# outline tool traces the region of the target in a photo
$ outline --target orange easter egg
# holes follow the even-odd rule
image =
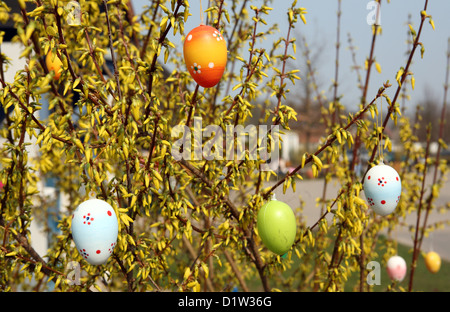
[[[220,80],[224,72],[227,60],[227,50],[226,43],[221,33],[216,28],[205,25],[200,25],[189,32],[185,39],[183,48],[184,54],[184,58],[188,71],[195,81],[201,86],[205,88],[209,88],[215,86]]]
[[[53,70],[55,72],[54,79],[54,80],[58,80],[60,78],[61,74],[61,69],[63,64],[56,54],[54,56],[50,50],[46,57],[46,65],[48,70],[51,71]]]

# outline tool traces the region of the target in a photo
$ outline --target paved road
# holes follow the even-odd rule
[[[291,188],[284,195],[281,186],[275,191],[276,198],[285,202],[294,208],[300,206],[300,197],[304,204],[302,217],[306,218],[306,223],[309,227],[316,222],[320,216],[320,207],[316,205],[316,199],[322,197],[324,182],[319,178],[314,180],[305,180],[297,182],[296,187],[296,192],[294,193]],[[425,237],[422,244],[422,251],[427,252],[431,249],[439,253],[442,259],[450,260],[450,223],[442,229],[438,229],[432,232],[429,237]],[[397,227],[392,236],[400,242],[409,246],[413,246],[414,234],[409,231],[409,225],[415,226],[417,218],[417,210],[405,218],[405,226]],[[439,198],[435,200],[436,207],[444,206],[450,202],[450,181],[447,181],[441,190]],[[438,213],[435,208],[429,215],[427,225],[432,224],[438,221],[450,221],[450,210],[444,214]],[[326,199],[334,199],[339,191],[339,186],[334,182],[330,182],[327,187]],[[426,181],[431,181],[431,175],[427,177]],[[424,217],[424,213],[421,213],[421,221]]]

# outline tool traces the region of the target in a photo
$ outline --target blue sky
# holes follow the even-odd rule
[[[406,64],[407,38],[407,20],[410,13],[412,24],[417,31],[420,23],[420,12],[424,6],[425,0],[393,0],[389,3],[383,0],[381,10],[381,24],[383,31],[376,41],[375,52],[376,61],[381,65],[382,70],[381,74],[374,70],[371,76],[371,80],[368,96],[369,101],[374,97],[378,89],[388,79],[393,85],[386,93],[392,98],[396,88],[395,76],[398,69]],[[416,52],[411,70],[415,75],[415,91],[408,91],[411,96],[410,107],[415,107],[417,102],[424,99],[426,89],[431,92],[438,103],[442,103],[446,63],[447,43],[450,36],[450,20],[447,16],[450,12],[450,0],[429,0],[427,13],[432,15],[436,28],[434,32],[428,21],[424,26],[421,37],[421,41],[425,47],[425,54],[421,60],[419,48]],[[352,38],[353,44],[356,48],[356,60],[362,67],[370,49],[372,31],[367,22],[367,17],[372,11],[366,7],[371,0],[341,0],[341,44],[339,64],[339,94],[343,95],[342,101],[348,108],[357,107],[361,93],[358,89],[356,72],[351,69],[353,63],[347,39],[349,33]],[[295,33],[306,38],[311,46],[320,45],[324,47],[319,66],[317,63],[317,77],[322,83],[322,87],[328,96],[332,97],[329,89],[334,79],[336,31],[338,0],[298,0],[297,5],[306,8],[308,12],[306,16],[307,24],[298,23]],[[272,1],[273,11],[265,18],[268,24],[278,23],[280,31],[275,37],[285,36],[287,28],[286,12],[293,2],[289,0]],[[191,14],[185,26],[185,33],[199,24],[200,17],[199,6],[200,0],[189,0]],[[149,2],[142,0],[133,0],[137,13],[140,6]],[[203,9],[207,9],[208,1],[202,0]],[[301,62],[301,52],[298,48],[296,56]],[[252,4],[259,5],[260,1],[254,0]],[[173,41],[181,47],[181,42]],[[302,71],[299,76],[306,75]],[[267,41],[271,45],[270,37]]]
[[[390,0],[392,2],[382,1],[381,16],[382,35],[377,38],[375,49],[376,60],[380,63],[382,70],[381,74],[375,71],[372,72],[368,100],[372,99],[384,81],[389,80],[393,86],[387,92],[392,99],[396,88],[395,76],[400,66],[405,66],[407,46],[406,44],[408,28],[407,24],[408,14],[411,14],[411,21],[417,32],[420,24],[420,12],[424,6],[425,0]],[[432,15],[436,27],[435,31],[427,22],[424,26],[420,41],[425,45],[425,53],[423,59],[420,58],[420,49],[416,50],[411,70],[415,75],[416,85],[414,91],[410,91],[411,99],[409,105],[415,106],[417,102],[425,97],[425,89],[429,89],[441,103],[443,92],[443,85],[445,76],[447,47],[450,34],[450,20],[447,16],[450,12],[450,0],[431,0],[428,4],[427,13]],[[342,0],[340,70],[339,78],[341,83],[340,92],[344,94],[343,102],[351,102],[353,94],[359,96],[359,92],[356,88],[356,73],[349,68],[353,65],[347,40],[349,32],[357,49],[356,53],[357,61],[362,65],[369,52],[371,41],[371,28],[367,23],[367,16],[371,11],[366,8],[369,1],[363,0]],[[334,64],[335,56],[337,0],[316,1],[312,0],[302,0],[300,4],[308,9],[308,25],[300,27],[310,42],[319,41],[325,38],[327,51],[324,56],[324,63],[319,70],[324,82],[330,82],[334,74]]]

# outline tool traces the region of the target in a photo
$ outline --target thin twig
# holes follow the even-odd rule
[[[363,85],[362,103],[363,107],[365,105],[366,101],[369,84],[369,82],[372,66],[374,62],[374,58],[375,44],[378,32],[378,28],[381,26],[378,23],[381,6],[381,0],[378,0],[376,22],[373,26],[373,32],[370,53],[368,60],[367,68],[364,86]],[[360,236],[360,248],[361,252],[359,260],[360,270],[360,292],[364,292],[364,280],[366,273],[365,264],[364,241],[364,236],[365,232],[364,228]],[[353,156],[349,172],[353,172],[357,161],[358,155],[358,151],[362,142],[361,134],[356,136],[355,140],[355,144],[353,148]],[[352,181],[354,177],[352,174]]]
[[[444,129],[446,112],[447,100],[447,94],[449,86],[450,59],[450,37],[448,40],[447,63],[445,79],[444,88],[443,103],[442,107],[439,132],[439,136],[438,140],[440,141],[443,137],[443,133]],[[421,235],[419,239],[418,246],[417,250],[421,250],[421,246],[425,235],[425,230],[427,226],[428,217],[431,210],[432,204],[435,194],[432,190],[427,199],[427,205],[425,213],[424,221],[422,227]],[[437,179],[437,174],[440,161],[441,145],[439,141],[438,149],[436,153],[436,157],[433,178],[432,183],[432,187],[436,185]]]
[[[419,227],[421,215],[423,204],[423,198],[425,190],[425,183],[427,171],[428,163],[427,165],[429,154],[429,150],[431,138],[431,123],[427,128],[427,142],[424,161],[424,167],[423,171],[422,184],[420,193],[420,197],[419,199],[417,216],[413,246],[413,251],[409,282],[408,287],[408,291],[412,291],[414,274],[417,263],[417,258],[419,250],[418,251],[419,235]]]
[[[288,57],[288,49],[289,45],[291,42],[290,36],[291,30],[293,26],[293,23],[289,23],[289,25],[286,38],[284,39],[285,43],[285,48],[282,60],[282,70],[280,74],[279,73],[280,79],[279,88],[277,96],[277,103],[276,108],[274,114],[276,116],[278,116],[278,112],[280,107],[282,98],[284,94],[284,87],[283,89],[285,75],[286,65],[286,64]]]
[[[151,65],[149,71],[149,77],[147,89],[148,94],[151,96],[153,88],[154,73],[156,70],[158,54],[155,50],[154,53]],[[170,21],[169,23],[164,31],[161,35],[158,40],[158,46],[162,44],[165,40],[168,34],[168,33],[173,25],[172,25]],[[174,11],[173,16],[177,16],[179,10],[184,2],[185,1],[178,0]],[[149,103],[145,113],[145,118],[147,118],[150,113],[151,108]]]
[[[311,154],[305,161],[304,164],[301,164],[294,169],[288,173],[267,191],[262,195],[266,200],[274,190],[280,185],[289,177],[294,175],[307,164],[311,162],[313,158]],[[358,120],[362,117],[371,106],[375,103],[378,98],[382,96],[387,86],[387,85],[379,89],[376,96],[368,105],[352,118],[352,119],[343,129],[344,131],[348,129]],[[322,152],[329,146],[331,146],[337,139],[337,135],[331,134],[326,141],[313,155],[318,156]]]
[[[114,71],[114,75],[116,80],[117,90],[119,98],[119,100],[122,100],[122,96],[119,77],[119,71],[118,71],[116,58],[113,45],[112,33],[111,28],[107,3],[106,0],[103,0],[104,7],[105,9],[105,13],[107,24],[109,40],[110,49]]]
[[[413,57],[418,46],[420,45],[419,42],[426,16],[424,13],[427,10],[428,0],[425,0],[424,10],[421,13],[421,21],[417,35],[415,39],[403,73],[400,78],[400,83],[391,102],[393,103],[390,105],[382,126],[382,132],[379,134],[382,135],[387,126],[387,124],[392,114],[395,109],[395,105],[398,97],[402,88],[403,83],[405,82],[406,78],[409,73],[409,68],[412,62]],[[373,149],[366,172],[370,169],[370,163],[373,162],[377,152],[378,147],[377,143]]]
[[[152,23],[150,27],[149,28],[140,52],[140,57],[143,58],[147,48],[149,41],[150,40],[154,24]],[[156,18],[161,0],[158,0],[156,3],[155,8],[153,11],[153,15],[151,21],[155,21],[156,19]]]
[[[338,84],[339,72],[339,62],[340,40],[340,24],[342,11],[341,10],[341,0],[338,0],[337,22],[336,35],[337,40],[336,38],[335,67],[335,74],[333,86],[334,87],[333,102],[334,108],[334,112],[332,116],[332,122],[331,126],[333,126],[334,125],[336,120],[336,115],[339,120],[340,125],[342,121],[340,120],[339,113],[340,112],[338,104],[338,88],[339,82]]]

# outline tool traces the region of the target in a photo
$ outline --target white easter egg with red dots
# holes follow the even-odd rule
[[[370,207],[373,211],[379,215],[384,216],[391,214],[396,208],[401,196],[401,180],[396,170],[388,165],[382,163],[373,167],[369,170],[364,178],[364,182],[363,184],[365,196]]]
[[[387,272],[390,278],[393,280],[400,282],[403,280],[406,274],[407,270],[407,266],[405,260],[401,257],[397,255],[390,258],[387,263]]]
[[[71,226],[72,236],[78,251],[86,261],[93,265],[98,265],[106,263],[113,251],[117,241],[118,233],[118,219],[112,206],[103,200],[95,199],[90,199],[78,205],[72,216],[72,222]]]

